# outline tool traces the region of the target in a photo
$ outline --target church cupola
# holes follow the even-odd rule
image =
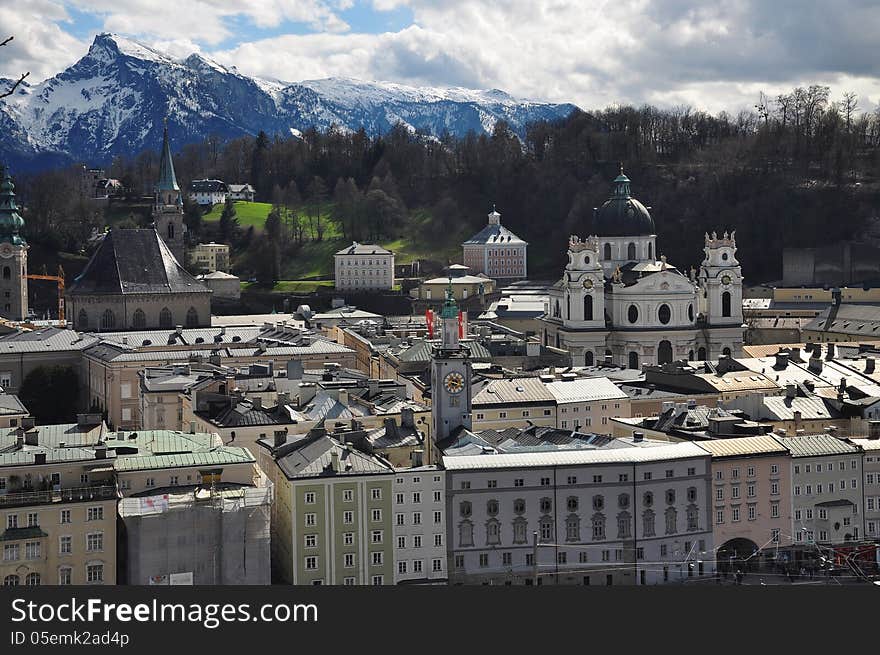
[[[0,241],[10,243],[14,245],[23,245],[27,242],[20,234],[25,222],[18,212],[18,207],[15,199],[14,186],[9,172],[0,166]]]
[[[618,176],[612,181],[612,191],[610,196],[603,205],[595,210],[593,229],[593,233],[600,237],[618,237],[653,236],[656,232],[655,225],[648,209],[639,201],[631,196],[631,180],[623,173],[623,167],[621,163]]]
[[[491,213],[488,214],[488,225],[501,225],[501,214],[497,212],[493,204],[493,209]]]

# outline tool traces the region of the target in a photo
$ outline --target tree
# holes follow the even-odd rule
[[[313,239],[319,241],[323,240],[324,227],[323,222],[324,207],[327,197],[327,188],[326,184],[322,178],[318,176],[314,176],[308,187],[308,199],[306,205],[306,214],[308,218],[310,231]]]
[[[64,366],[39,366],[25,376],[18,394],[22,402],[39,424],[53,424],[66,423],[75,421],[78,406],[79,380],[77,373],[73,368]]]
[[[4,92],[0,92],[0,99],[11,96],[15,91],[19,85],[21,85],[30,73],[25,71],[19,78],[19,79],[12,84],[11,87]],[[14,38],[14,36],[10,36],[0,43],[0,47],[5,46],[11,42]]]
[[[251,183],[255,190],[257,199],[264,200],[268,195],[272,187],[270,171],[268,169],[268,159],[269,139],[265,132],[261,130],[257,136],[254,147],[251,164]]]
[[[338,226],[343,238],[357,240],[361,238],[360,221],[362,210],[363,196],[352,178],[340,178],[337,182],[334,192],[334,204],[331,213],[331,217]]]
[[[236,238],[240,229],[233,200],[227,197],[219,222],[220,237],[221,241],[231,245]]]
[[[184,195],[184,221],[186,225],[188,233],[195,239],[200,235],[202,227],[202,211],[200,206],[186,195]]]

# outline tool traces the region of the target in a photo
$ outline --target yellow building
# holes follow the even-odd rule
[[[483,274],[475,275],[467,275],[468,267],[460,265],[453,265],[448,268],[452,277],[439,277],[426,280],[418,288],[412,292],[418,299],[424,301],[442,303],[445,298],[446,291],[451,285],[454,297],[459,302],[475,297],[485,296],[494,293],[496,286],[496,281]]]
[[[198,244],[194,246],[191,252],[191,260],[194,265],[209,273],[217,271],[225,272],[229,272],[230,254],[230,245],[211,242],[204,244]]]
[[[0,431],[0,517],[2,523],[3,558],[0,562],[0,579],[5,586],[26,585],[112,585],[116,583],[116,546],[117,492],[107,448],[98,444],[107,427],[95,415],[83,415],[77,424],[34,427],[32,419],[26,419],[22,427]]]

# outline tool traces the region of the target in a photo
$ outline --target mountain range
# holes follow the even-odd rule
[[[345,78],[331,78],[293,83],[250,77],[195,53],[181,60],[134,40],[107,33],[97,35],[85,56],[59,74],[35,85],[21,84],[13,95],[0,101],[0,151],[5,162],[21,169],[37,169],[70,162],[106,164],[116,155],[134,155],[147,148],[159,149],[165,118],[175,149],[215,134],[224,139],[259,133],[300,136],[308,128],[358,130],[362,128],[370,135],[380,135],[400,122],[408,129],[436,137],[448,133],[461,136],[471,132],[490,133],[498,120],[504,120],[522,137],[529,122],[566,117],[576,107],[571,104],[554,104],[517,99],[502,91],[455,88],[414,87],[382,82],[366,82]],[[0,77],[0,90],[8,90],[14,81]]]

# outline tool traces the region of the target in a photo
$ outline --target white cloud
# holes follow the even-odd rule
[[[25,72],[30,72],[27,82],[32,84],[55,74],[81,57],[88,46],[63,30],[63,22],[70,18],[61,3],[50,0],[20,0],[14,3],[0,3],[0,41],[14,35],[13,41],[0,48],[0,77],[17,78]]]

